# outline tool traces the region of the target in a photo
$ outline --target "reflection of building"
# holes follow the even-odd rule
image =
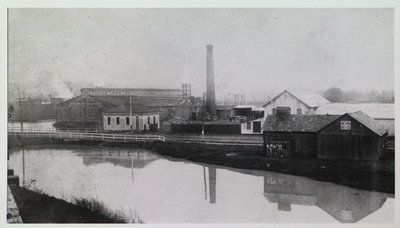
[[[300,205],[317,206],[326,212],[340,222],[347,223],[352,223],[356,222],[381,208],[388,196],[382,193],[360,190],[325,182],[319,182],[306,178],[298,177],[275,173],[266,173],[264,176],[264,195],[270,203],[277,203],[279,211],[291,211],[291,205]]]
[[[111,163],[115,165],[127,168],[143,168],[148,164],[158,159],[158,156],[146,151],[136,151],[122,150],[116,149],[111,151],[106,150],[102,151],[87,151],[75,152],[75,154],[83,158],[83,163],[86,165],[90,165],[102,163]]]
[[[289,177],[277,174],[271,174],[269,173],[264,176],[264,195],[270,203],[277,203],[279,211],[291,211],[291,204],[302,205],[313,205],[317,202],[316,191],[317,190],[316,185],[306,179],[302,179],[298,177]]]
[[[316,204],[319,207],[337,220],[343,223],[353,223],[358,221],[381,208],[384,203],[385,203],[387,198],[382,195],[381,193],[375,192],[362,191],[345,187],[338,187],[331,184],[324,184],[318,186],[317,196],[318,200]]]
[[[277,210],[287,212],[292,211],[292,206],[295,205],[303,206],[318,207],[330,215],[338,221],[344,223],[352,223],[356,222],[378,210],[383,206],[387,198],[393,198],[394,196],[390,194],[361,190],[326,182],[316,181],[308,178],[283,174],[278,173],[252,170],[242,170],[238,169],[224,168],[231,171],[249,175],[263,177],[263,195],[269,203],[276,204]],[[213,204],[217,203],[216,187],[217,183],[216,174],[218,169],[214,166],[203,166],[206,200],[209,195],[209,203]],[[207,177],[206,170],[208,170],[208,179]]]

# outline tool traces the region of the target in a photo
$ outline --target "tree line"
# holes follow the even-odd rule
[[[338,103],[394,103],[394,90],[385,90],[379,91],[375,90],[371,90],[363,92],[354,90],[345,91],[336,87],[332,87],[322,92],[323,97],[324,97],[331,102]]]

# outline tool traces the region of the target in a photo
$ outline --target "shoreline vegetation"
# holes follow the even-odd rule
[[[145,223],[139,217],[136,212],[132,212],[128,213],[121,210],[112,210],[106,207],[105,204],[94,199],[73,199],[71,203],[48,195],[42,191],[36,189],[32,190],[27,188],[16,186],[9,186],[13,195],[24,223]]]

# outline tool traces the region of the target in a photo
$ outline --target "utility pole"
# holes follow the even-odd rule
[[[130,95],[129,99],[130,98],[129,100],[130,104],[129,102],[130,106],[130,113],[129,117],[131,121],[132,115],[132,98]],[[130,130],[132,130],[132,123],[130,123]],[[132,171],[133,173],[133,168]]]
[[[202,133],[201,131],[202,137],[203,142],[204,140],[204,132],[205,134],[204,129],[205,128],[204,125],[205,109],[205,93],[203,93],[203,99],[201,100],[203,100],[202,104],[203,102],[202,107]]]
[[[84,121],[86,125],[87,122],[87,97],[85,97],[84,104]]]

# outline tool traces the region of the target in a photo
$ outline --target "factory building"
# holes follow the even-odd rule
[[[146,97],[169,98],[177,98],[179,99],[183,97],[183,90],[179,89],[164,89],[142,88],[105,88],[98,87],[94,88],[85,88],[81,89],[81,95],[92,96],[133,96]]]
[[[174,110],[177,105],[185,102],[185,100],[189,100],[191,95],[190,84],[183,84],[182,89],[149,89],[127,88],[82,88],[81,95],[68,100],[57,105],[58,121],[58,125],[63,128],[68,128],[76,126],[103,129],[103,115],[107,113],[128,113],[132,110],[137,113],[157,113],[159,116],[159,121],[174,115]],[[177,114],[183,113],[185,114],[190,113],[183,118],[188,118],[192,115],[197,115],[197,110],[190,105],[186,107],[178,109],[183,111]],[[183,110],[186,108],[190,111]]]

